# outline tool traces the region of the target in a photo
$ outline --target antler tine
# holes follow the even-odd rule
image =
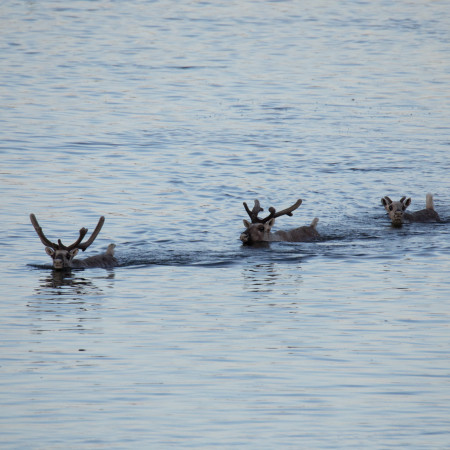
[[[79,231],[79,236],[77,240],[72,244],[67,247],[66,247],[62,244],[61,240],[58,240],[60,247],[69,251],[75,248],[77,248],[87,233],[88,231],[88,229],[83,227]]]
[[[294,211],[301,205],[302,201],[302,199],[298,199],[293,205],[281,211],[277,212],[276,212],[275,208],[271,207],[269,208],[270,214],[266,218],[262,219],[262,223],[265,223],[270,220],[270,219],[279,217],[283,215],[285,215],[292,216],[293,211]]]
[[[82,249],[80,250],[85,251],[94,241],[99,233],[100,232],[105,220],[105,216],[101,216],[96,227],[94,231],[87,241],[83,243],[77,244],[77,248]],[[84,228],[80,230],[80,237],[81,235],[82,230],[86,230],[86,234],[88,230]]]
[[[44,235],[43,231],[38,222],[35,215],[33,213],[31,214],[30,215],[30,219],[33,226],[40,239],[44,246],[50,247],[56,250],[60,247],[56,244],[52,242]]]
[[[281,211],[276,213],[274,217],[281,217],[279,216],[286,215],[290,216],[294,215],[291,213],[296,210],[302,203],[302,199],[298,199],[293,205]]]
[[[260,203],[259,200],[255,199],[254,202],[254,206],[252,210],[250,210],[246,202],[243,202],[244,207],[251,220],[252,223],[258,223],[262,221],[258,217],[259,212],[264,211],[264,209],[260,207]]]
[[[269,207],[268,211],[271,213],[266,217],[262,219],[260,219],[258,220],[262,223],[265,223],[274,217],[276,213],[276,209],[273,207]]]

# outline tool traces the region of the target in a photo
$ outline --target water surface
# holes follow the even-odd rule
[[[448,448],[450,428],[449,231],[450,6],[448,2],[321,2],[270,1],[208,2],[130,1],[19,2],[10,0],[0,5],[0,170],[1,208],[0,269],[2,300],[0,304],[0,441],[3,448],[437,448]],[[293,216],[278,219],[275,227],[286,228],[308,224],[317,216],[322,240],[312,243],[276,243],[264,248],[243,248],[238,238],[246,215],[241,202],[258,198],[264,207],[285,208],[302,197],[303,203]],[[94,228],[101,214],[107,218],[101,234],[85,254],[91,255],[116,242],[119,267],[55,273],[27,216],[35,213],[49,239],[76,240],[80,227]],[[412,198],[411,211],[423,208],[429,191],[444,222],[391,228],[379,200],[384,196]]]

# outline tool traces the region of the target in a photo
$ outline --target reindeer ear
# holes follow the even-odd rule
[[[407,198],[409,199],[406,199],[406,201],[402,202],[405,208],[406,209],[411,203],[411,198]]]
[[[69,252],[72,258],[76,256],[78,254],[79,250],[78,248],[73,248],[75,249],[70,250],[70,252]]]
[[[48,255],[53,258],[53,257],[55,253],[54,249],[53,249],[49,247],[45,247],[45,250]]]
[[[273,226],[275,222],[275,218],[270,219],[266,224],[265,223],[267,229],[270,230]]]
[[[387,202],[385,198],[382,198],[381,201],[382,205],[386,207],[387,206]]]
[[[250,223],[245,219],[243,219],[244,226],[248,229],[250,227]]]

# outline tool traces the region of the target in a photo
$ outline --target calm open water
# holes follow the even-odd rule
[[[0,171],[1,217],[0,254],[0,446],[5,449],[184,448],[324,449],[329,448],[449,448],[450,436],[450,1],[442,1],[166,1],[7,1],[0,2]],[[91,255],[115,242],[120,266],[113,270],[91,269],[62,275],[51,272],[49,260],[27,217],[34,211],[50,239],[75,240],[82,225],[93,230],[100,215],[107,216],[103,230],[86,254]],[[323,240],[306,244],[277,243],[265,248],[243,248],[238,240],[246,215],[241,202],[257,198],[266,206],[286,207],[301,197],[304,203],[291,217],[277,219],[278,228],[305,225],[317,215]],[[382,196],[412,196],[411,211],[423,208],[429,191],[444,222],[391,228],[379,201]]]

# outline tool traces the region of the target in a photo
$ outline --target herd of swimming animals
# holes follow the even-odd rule
[[[249,245],[267,242],[306,242],[318,239],[320,235],[317,230],[318,218],[314,218],[310,225],[284,231],[271,231],[277,217],[285,215],[292,216],[293,211],[301,205],[303,200],[299,199],[290,207],[278,212],[273,207],[269,207],[269,215],[264,218],[259,218],[259,213],[263,211],[258,200],[254,200],[254,205],[251,211],[245,201],[243,205],[251,221],[244,220],[245,231],[240,235],[240,239],[244,245]],[[50,241],[44,234],[34,214],[30,214],[30,220],[45,248],[46,253],[52,258],[54,269],[58,270],[76,268],[111,268],[119,265],[114,255],[115,244],[109,244],[106,252],[83,259],[74,259],[79,250],[85,251],[94,241],[102,228],[105,218],[101,216],[95,230],[86,241],[82,242],[88,231],[85,227],[80,229],[78,239],[72,244],[66,247],[59,238],[57,243]],[[383,197],[381,201],[387,212],[393,227],[400,227],[405,223],[419,223],[440,222],[440,218],[434,207],[432,194],[426,194],[426,208],[415,212],[405,212],[411,203],[411,198],[402,197],[399,201],[393,201],[387,196]]]

